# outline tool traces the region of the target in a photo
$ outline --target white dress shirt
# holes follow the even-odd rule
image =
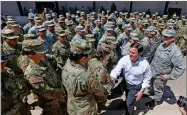
[[[130,60],[130,56],[129,55],[125,55],[127,56],[122,57],[119,61],[115,68],[111,71],[110,75],[112,78],[112,79],[116,80],[117,78],[120,74],[122,69],[123,69],[123,72],[126,82],[131,85],[138,85],[142,83],[142,89],[149,87],[150,80],[152,76],[151,69],[149,64],[146,59],[145,59],[142,57],[140,57],[138,61],[135,63],[134,63]]]

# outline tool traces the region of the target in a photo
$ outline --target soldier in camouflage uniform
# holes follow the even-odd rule
[[[34,18],[33,16],[28,16],[29,23],[28,23],[23,27],[24,33],[28,33],[29,29],[33,27],[35,25]]]
[[[28,30],[28,34],[32,34],[37,35],[37,26],[38,26],[42,25],[42,21],[41,18],[37,17],[35,17],[34,21],[35,19],[35,25]]]
[[[55,24],[51,21],[47,23],[47,29],[46,34],[47,36],[50,40],[50,44],[52,45],[57,42],[56,34],[54,30]]]
[[[139,37],[137,33],[133,32],[130,33],[130,38],[128,43],[127,44],[123,46],[121,50],[122,50],[122,54],[120,55],[125,56],[130,54],[130,46],[138,42],[139,42]]]
[[[177,33],[177,38],[176,43],[182,51],[183,55],[186,49],[186,42],[187,44],[186,40],[187,41],[184,35],[185,35],[185,30],[187,25],[184,23],[186,23],[186,19],[183,19],[181,25],[180,25],[178,30]]]
[[[46,47],[43,46],[41,41],[37,39],[32,39],[34,40],[24,40],[22,43],[24,52],[28,52],[25,54],[28,56],[29,60],[29,64],[26,69],[24,75],[25,75],[25,79],[28,81],[31,88],[34,93],[37,94],[39,99],[37,99],[43,103],[42,107],[43,109],[43,114],[50,115],[65,115],[66,113],[66,106],[65,95],[66,97],[64,86],[63,88],[63,84],[61,84],[59,76],[57,75],[47,60],[45,60],[45,54],[47,51]]]
[[[52,49],[52,53],[57,63],[57,70],[56,70],[59,76],[60,74],[61,76],[61,73],[62,69],[66,62],[68,58],[68,54],[69,50],[65,44],[66,39],[67,35],[66,35],[64,30],[61,29],[60,31],[59,28],[56,32],[57,37],[58,41],[54,44],[53,43]]]
[[[176,33],[173,29],[165,29],[162,33],[163,37],[164,35],[163,43],[161,43],[157,49],[153,59],[150,65],[151,66],[152,74],[152,85],[154,94],[153,99],[154,100],[145,104],[151,106],[152,106],[160,103],[163,95],[164,87],[168,79],[169,80],[173,80],[177,79],[183,74],[185,69],[184,62],[184,58],[179,48],[175,43],[175,38],[173,37],[177,34]]]
[[[85,35],[90,34],[92,34],[92,32],[90,28],[90,23],[86,22],[85,25]]]
[[[97,104],[102,104],[103,105],[101,102],[105,103],[106,101],[106,91],[105,89],[96,77],[86,70],[85,65],[89,61],[90,55],[89,57],[90,49],[90,48],[86,40],[77,38],[73,39],[70,44],[70,52],[69,59],[65,65],[62,72],[62,83],[64,84],[67,91],[68,101],[67,107],[68,109],[68,113],[71,115],[97,115],[98,109],[97,109],[100,105],[97,108]],[[100,100],[98,100],[94,99],[96,98]]]
[[[101,26],[101,21],[100,20],[96,20],[96,26],[93,30],[92,32],[93,32],[94,37],[96,41],[95,42],[95,49],[99,41],[103,35],[104,34],[104,30]]]
[[[1,114],[4,115],[31,115],[30,110],[28,110],[28,106],[27,99],[22,97],[20,94],[21,94],[21,89],[19,87],[20,84],[16,81],[15,75],[13,71],[10,68],[6,67],[7,61],[11,59],[12,57],[12,55],[10,54],[4,54],[1,48]]]
[[[55,30],[62,29],[62,30],[66,30],[65,23],[63,19],[61,18],[58,19],[58,24],[55,25]]]
[[[76,30],[76,35],[74,36],[72,40],[75,39],[85,39],[85,30],[84,26],[82,26],[78,25],[77,27],[76,25],[75,32]]]
[[[86,37],[86,39],[89,43],[89,45],[91,49],[91,54],[90,52],[91,57],[94,57],[96,55],[95,42],[94,35],[92,34],[88,34],[84,37]]]
[[[122,26],[122,20],[118,20],[117,22],[117,26],[114,30],[115,34],[116,32],[117,37],[121,34],[123,33]]]
[[[18,36],[19,36],[18,41],[21,42],[22,42],[24,38],[23,39],[23,34],[20,33],[20,28],[18,24],[15,24],[11,25],[11,30],[13,30],[15,35]]]
[[[137,29],[136,27],[135,31],[138,35],[140,40],[144,38],[143,24],[143,21],[139,21],[137,24]]]
[[[19,67],[17,63],[17,59],[20,54],[21,50],[22,50],[22,46],[18,43],[18,40],[19,36],[15,36],[13,31],[9,29],[4,29],[6,30],[2,30],[2,34],[4,38],[4,42],[2,46],[2,49],[5,54],[10,54],[14,56],[14,58],[10,60],[7,64],[8,67],[12,69],[15,73],[15,77],[17,81],[20,85],[19,88],[20,86],[22,93],[21,91],[21,96],[26,96],[29,92],[28,87],[27,89],[26,83],[23,76],[23,71]]]
[[[153,57],[156,50],[155,41],[153,40],[154,38],[155,33],[156,35],[155,31],[156,31],[154,28],[150,27],[149,28],[145,30],[145,36],[141,41],[140,39],[140,43],[143,45],[144,50],[143,51],[142,57],[143,57],[150,63]]]
[[[70,20],[68,23],[67,21],[67,25],[66,23],[67,29],[66,28],[65,32],[67,35],[67,41],[69,41],[70,42],[75,35],[76,33],[74,29],[73,24]]]

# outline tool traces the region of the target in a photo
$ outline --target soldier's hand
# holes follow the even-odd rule
[[[182,114],[183,115],[187,115],[187,113],[184,108],[185,107],[178,107],[180,111]]]

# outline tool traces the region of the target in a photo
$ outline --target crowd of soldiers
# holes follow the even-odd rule
[[[30,109],[34,109],[34,104],[30,105],[27,102],[27,96],[31,93],[34,99],[38,99],[39,103],[43,110],[43,115],[63,115],[67,114],[74,115],[96,115],[104,108],[107,101],[107,97],[111,94],[111,90],[114,86],[113,82],[109,74],[118,62],[118,60],[124,56],[129,55],[130,46],[136,43],[142,44],[144,49],[142,55],[150,64],[155,65],[154,77],[155,76],[159,76],[157,72],[161,70],[168,74],[172,75],[171,79],[176,79],[184,72],[184,68],[181,64],[183,61],[183,57],[186,53],[186,41],[187,27],[186,20],[183,15],[180,20],[174,13],[172,18],[168,20],[168,15],[159,16],[158,11],[151,16],[144,13],[134,12],[129,14],[126,12],[110,12],[108,9],[107,12],[98,13],[94,12],[88,13],[78,11],[74,14],[66,13],[66,16],[60,15],[58,17],[56,13],[49,14],[45,14],[45,19],[42,19],[36,15],[28,14],[28,19],[29,23],[22,28],[16,21],[13,16],[7,16],[6,23],[8,25],[1,30],[1,94],[2,106],[1,113],[4,115],[30,115]],[[158,93],[157,98],[159,101],[162,97],[164,84],[158,77],[155,77],[153,85],[159,85],[155,86]],[[162,49],[161,45],[163,45],[163,31],[165,31],[164,35],[168,35],[168,39],[174,37],[173,45],[167,49]],[[165,65],[167,66],[161,67],[157,64]]]

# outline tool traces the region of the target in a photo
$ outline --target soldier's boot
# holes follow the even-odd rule
[[[149,107],[153,107],[161,104],[163,102],[161,101],[155,101],[154,99],[150,101],[146,103],[145,102],[145,106]]]

